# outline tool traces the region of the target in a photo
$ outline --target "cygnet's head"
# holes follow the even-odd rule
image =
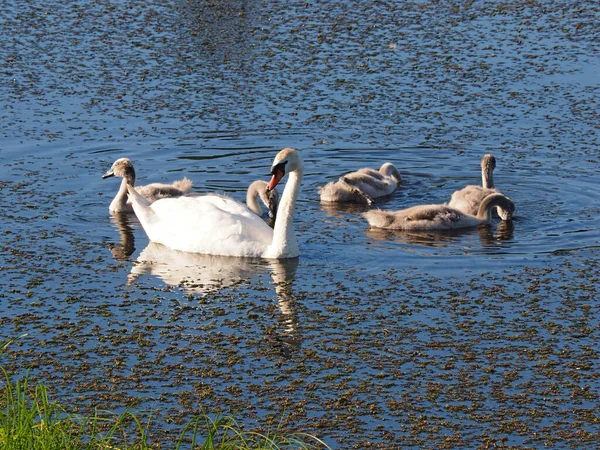
[[[131,185],[133,185],[135,178],[135,171],[133,166],[131,162],[128,158],[120,158],[115,161],[112,166],[102,177],[103,179],[114,176],[126,178]]]
[[[515,209],[515,206],[513,201],[507,197],[506,198],[507,201],[502,204],[502,205],[497,207],[497,212],[501,220],[505,221],[512,220]]]
[[[269,216],[274,218],[277,211],[279,203],[279,192],[275,189],[269,190],[268,187],[263,190],[261,190],[259,194],[261,198],[269,210]]]

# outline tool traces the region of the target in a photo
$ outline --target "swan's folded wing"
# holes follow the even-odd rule
[[[347,175],[343,177],[345,182],[350,185],[357,187],[366,194],[373,198],[381,197],[392,194],[397,188],[397,182],[390,177],[386,177],[377,171],[370,169],[360,169],[359,171]]]
[[[355,172],[350,174],[348,174],[350,178],[362,178],[370,177],[374,178],[378,180],[381,180],[385,178],[383,174],[382,174],[377,170],[370,168],[362,168]],[[357,174],[354,177],[353,176],[353,174]]]
[[[164,244],[172,248],[201,253],[247,256],[259,254],[261,249],[272,242],[273,230],[261,219],[252,213],[244,206],[230,198],[210,195],[199,197],[180,197],[176,199],[166,199],[155,202],[152,206],[157,220],[153,220],[148,229],[144,226],[151,240]]]
[[[436,222],[445,222],[450,223],[459,221],[464,217],[461,213],[452,208],[442,205],[422,205],[418,207],[415,207],[413,211],[407,212],[406,219],[408,221],[424,221],[433,223]]]

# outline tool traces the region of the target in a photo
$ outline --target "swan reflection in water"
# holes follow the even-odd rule
[[[204,296],[257,277],[270,272],[280,311],[279,325],[275,331],[270,331],[265,339],[269,345],[284,356],[288,356],[298,350],[301,344],[295,300],[292,287],[298,262],[297,258],[277,260],[268,260],[256,258],[241,258],[199,254],[172,250],[160,244],[150,242],[148,246],[143,250],[135,262],[128,277],[128,284],[133,284],[141,275],[150,275],[158,277],[167,284],[178,287],[188,294]]]
[[[408,231],[373,228],[367,228],[366,233],[367,237],[380,241],[387,240],[402,242],[407,244],[441,248],[446,247],[451,243],[456,241],[461,237],[476,231],[479,237],[481,244],[487,246],[492,245],[496,245],[500,242],[513,240],[514,226],[513,220],[504,221],[499,221],[497,225],[482,225],[474,229],[472,228],[445,230]]]

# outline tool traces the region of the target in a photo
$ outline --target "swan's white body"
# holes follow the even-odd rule
[[[401,180],[398,170],[390,163],[384,163],[378,171],[370,168],[364,168],[341,177],[335,182],[331,182],[327,184],[319,190],[320,198],[322,202],[348,202],[372,204],[374,199],[390,195],[396,191]]]
[[[494,156],[490,154],[486,154],[481,161],[482,186],[470,185],[453,193],[449,202],[448,206],[470,215],[476,215],[480,205],[484,198],[493,193],[500,193],[494,188],[493,171],[496,166],[496,160]],[[503,211],[497,209],[499,216]],[[506,220],[506,218],[501,216],[502,220]]]
[[[394,212],[375,210],[368,211],[362,214],[372,227],[402,230],[443,230],[476,227],[482,224],[489,224],[491,220],[491,209],[495,207],[503,211],[505,216],[510,219],[514,210],[514,203],[508,198],[501,194],[491,194],[481,202],[477,215],[470,215],[446,205],[420,205]]]
[[[136,191],[148,201],[153,202],[161,198],[178,197],[189,193],[192,187],[192,182],[186,178],[176,181],[171,184],[155,183],[142,186],[135,186],[135,179],[136,177],[134,168],[131,162],[128,158],[120,158],[115,161],[110,170],[103,175],[103,179],[114,176],[123,178],[118,191],[116,195],[109,205],[109,211],[113,213],[128,212],[133,212],[132,202],[128,197],[127,184],[134,186]]]
[[[227,256],[273,258],[278,259],[298,257],[299,251],[293,228],[293,217],[296,200],[303,173],[303,165],[299,152],[293,149],[287,148],[278,153],[272,167],[273,178],[268,186],[271,191],[285,174],[289,174],[289,179],[285,187],[279,207],[274,229],[270,228],[260,217],[253,213],[246,207],[231,198],[211,195],[162,199],[150,204],[129,185],[128,190],[131,197],[134,210],[150,240],[176,250],[197,253]]]

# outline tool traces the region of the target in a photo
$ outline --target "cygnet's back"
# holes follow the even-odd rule
[[[321,202],[346,202],[371,204],[375,199],[391,195],[397,189],[401,179],[398,170],[390,163],[384,163],[378,171],[371,168],[363,168],[340,177],[338,181],[329,183],[319,190]]]
[[[478,211],[479,206],[485,197],[494,193],[498,193],[494,186],[493,176],[493,172],[496,167],[496,158],[491,154],[485,154],[481,161],[482,186],[474,185],[469,185],[462,189],[458,190],[453,193],[449,202],[448,206],[459,210],[467,214],[476,215]]]
[[[148,185],[136,187],[136,190],[143,196],[151,202],[155,201],[161,198],[174,197],[178,197],[186,194],[190,192],[192,187],[192,182],[186,176],[183,179],[175,181],[171,184],[156,183],[152,183]]]

